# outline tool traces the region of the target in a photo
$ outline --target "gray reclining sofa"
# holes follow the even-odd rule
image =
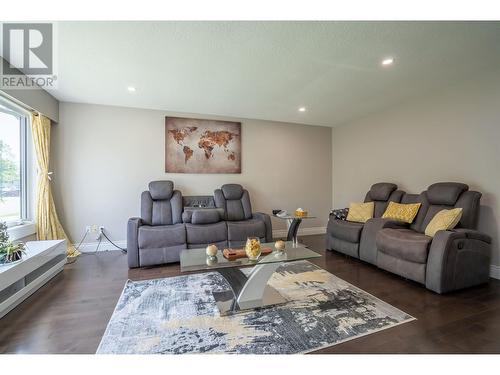
[[[487,235],[475,230],[478,216],[481,193],[469,190],[467,184],[445,182],[433,184],[420,194],[397,193],[395,184],[374,184],[364,201],[375,200],[375,216],[364,224],[338,220],[331,214],[327,230],[327,249],[337,251],[363,260],[391,272],[425,285],[429,289],[438,293],[444,293],[484,283],[489,280],[491,238]],[[433,238],[424,234],[426,227],[437,212],[443,209],[459,208],[463,209],[462,216],[455,229],[437,232]],[[387,204],[383,198],[403,203],[422,203],[417,215],[411,225],[388,219],[381,218]],[[377,211],[377,203],[384,208]]]
[[[247,190],[236,184],[227,184],[216,190],[213,196],[191,196],[183,197],[180,191],[174,189],[173,181],[154,181],[149,184],[149,190],[142,193],[141,198],[141,218],[129,218],[127,230],[127,245],[128,263],[130,268],[158,265],[167,263],[178,262],[181,250],[185,249],[205,247],[210,244],[215,244],[220,248],[242,246],[248,237],[259,237],[262,242],[272,242],[272,227],[269,215],[262,213],[252,213],[250,198]]]

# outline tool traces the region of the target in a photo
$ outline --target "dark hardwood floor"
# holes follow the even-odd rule
[[[446,295],[438,295],[417,284],[383,271],[357,260],[324,250],[324,236],[304,236],[301,241],[325,256],[314,260],[317,265],[414,316],[417,320],[321,350],[316,353],[500,353],[500,281],[492,279],[490,284]],[[127,270],[126,255],[116,251],[86,255],[79,258],[76,263],[66,266],[65,270],[7,315],[0,320],[0,353],[95,353],[127,278],[134,280],[174,276],[180,275],[179,264],[145,269]]]

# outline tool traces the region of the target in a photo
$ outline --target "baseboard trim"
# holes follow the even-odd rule
[[[307,227],[305,228],[299,228],[298,233],[299,236],[316,235],[321,234],[325,234],[326,232],[326,227]],[[273,230],[273,238],[279,238],[286,237],[288,232],[288,230],[284,229],[282,230]]]
[[[98,244],[97,240],[94,242],[86,242],[81,244],[78,250],[83,253],[92,253],[96,251]],[[103,240],[99,246],[98,252],[104,252],[117,250],[118,251],[120,250],[117,248],[112,244],[106,240]],[[122,240],[124,241],[114,241],[114,243],[122,248],[126,248],[127,245],[126,240]],[[73,244],[75,247],[79,244]]]
[[[491,278],[500,279],[500,266],[494,265],[490,265],[490,276]]]

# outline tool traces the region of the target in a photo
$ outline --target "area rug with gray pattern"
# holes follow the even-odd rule
[[[287,354],[306,353],[353,339],[414,320],[410,315],[356,287],[307,261],[299,261],[282,264],[268,282],[291,302],[279,306],[253,310],[221,318],[211,292],[231,289],[226,280],[217,272],[212,272],[141,281],[127,281],[98,349],[97,354],[169,354],[202,353],[273,354]]]

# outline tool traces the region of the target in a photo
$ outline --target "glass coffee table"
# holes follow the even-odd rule
[[[245,258],[230,261],[223,257],[222,251],[218,251],[216,259],[210,259],[205,252],[205,248],[181,250],[180,258],[181,272],[208,270],[216,270],[223,276],[230,286],[231,290],[220,292],[216,291],[212,292],[218,308],[221,315],[228,315],[251,309],[271,306],[289,302],[279,292],[267,284],[269,279],[279,266],[285,262],[312,259],[322,256],[300,244],[294,245],[292,241],[287,241],[285,253],[274,251],[266,256],[262,256],[256,261]],[[248,274],[243,273],[239,268],[254,266]],[[262,248],[268,247],[274,249],[274,243],[261,243]]]

